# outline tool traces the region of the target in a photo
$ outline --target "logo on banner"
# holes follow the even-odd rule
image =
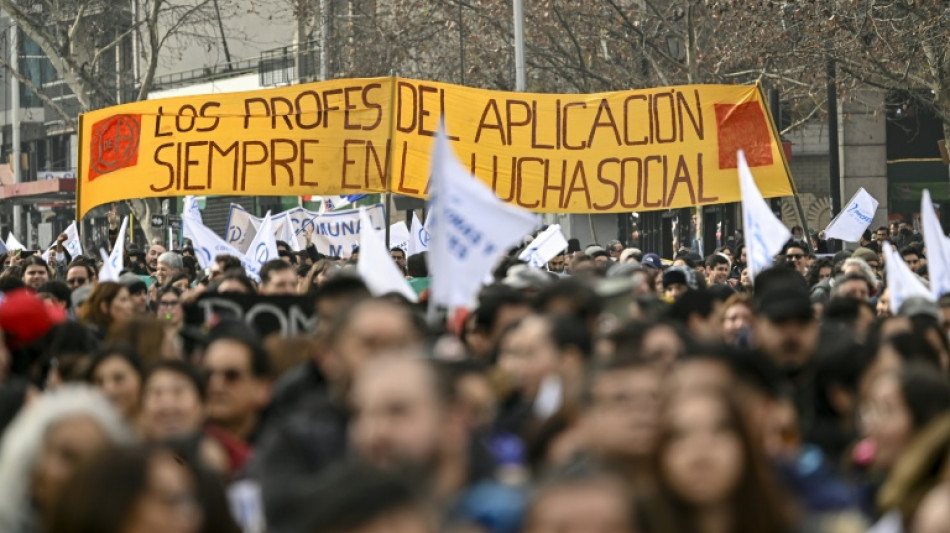
[[[266,262],[269,258],[269,253],[267,249],[267,243],[262,242],[257,245],[255,252],[255,260],[261,263]]]
[[[748,102],[736,105],[730,104],[715,104],[715,110],[718,128],[719,164],[719,169],[730,169],[737,168],[737,150],[743,150],[749,167],[769,166],[773,164],[770,129],[761,107],[758,102]]]
[[[132,167],[137,164],[141,124],[141,115],[115,115],[99,121],[93,125],[90,153],[89,182],[100,176],[125,168]]]
[[[228,238],[228,242],[233,242],[240,241],[243,235],[243,231],[240,227],[236,226],[232,226],[229,233]]]
[[[863,222],[870,224],[874,217],[860,211],[860,207],[858,203],[854,202],[847,211]]]
[[[423,247],[429,247],[430,236],[429,232],[425,229],[421,228],[418,233],[418,237],[419,241]]]

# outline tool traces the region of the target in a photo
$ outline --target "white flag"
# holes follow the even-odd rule
[[[197,199],[195,196],[185,196],[183,203],[183,210],[182,217],[190,217],[199,222],[203,222]]]
[[[407,254],[410,256],[418,254],[428,250],[430,239],[430,235],[428,230],[420,221],[413,211],[410,232],[410,237]]]
[[[116,281],[124,268],[124,245],[128,224],[128,216],[124,217],[115,242],[109,256],[109,262],[110,268],[109,272],[115,276]],[[100,274],[100,280],[104,280]]]
[[[392,293],[398,293],[413,302],[417,301],[416,295],[392,259],[385,243],[375,228],[366,212],[361,209],[360,218],[361,216],[360,248],[357,269],[373,296],[380,296]]]
[[[410,233],[404,221],[401,221],[390,225],[389,248],[397,247],[401,248],[408,258],[408,250],[410,239]],[[366,227],[361,224],[361,229]]]
[[[190,217],[183,217],[183,232],[186,237],[192,240],[196,258],[202,269],[213,267],[215,256],[226,254],[233,256],[241,260],[243,266],[249,277],[259,281],[259,265],[248,261],[242,253],[226,242],[209,228]]]
[[[301,250],[300,243],[294,234],[293,223],[289,214],[288,213],[280,223],[277,233],[279,240],[286,242],[290,246],[293,251],[297,252]]]
[[[460,164],[447,140],[444,124],[441,124],[435,139],[431,161],[430,195],[428,202],[430,213],[430,236],[428,260],[431,277],[431,304],[450,308],[465,307],[472,304],[482,283],[500,257],[535,227],[537,218],[530,212],[506,204],[496,197],[493,191],[474,177]]]
[[[929,190],[925,189],[922,194],[920,212],[924,241],[927,253],[927,270],[929,274],[931,292],[935,300],[944,294],[950,291],[950,243],[944,235],[943,230],[934,210]]]
[[[64,233],[66,234],[67,238],[63,245],[63,246],[73,259],[83,254],[83,250],[76,223],[74,220],[65,230]]]
[[[878,206],[878,201],[871,196],[864,188],[860,188],[849,201],[846,208],[836,215],[824,231],[827,239],[838,239],[848,242],[858,242],[865,231],[872,222]]]
[[[791,234],[787,227],[776,217],[761,194],[748,167],[743,151],[739,149],[737,158],[741,193],[742,211],[749,276],[752,280],[756,274],[772,265],[774,256],[780,252],[783,246],[789,239]]]
[[[565,251],[568,246],[567,240],[558,224],[553,224],[546,229],[533,239],[529,245],[519,254],[519,259],[528,262],[531,266],[542,269],[546,269],[548,261]]]
[[[258,265],[258,268],[268,261],[279,257],[277,248],[273,222],[269,210],[265,216],[258,231],[256,236],[249,246],[245,256],[248,261],[253,264]]]
[[[20,250],[24,250],[27,248],[19,242],[12,232],[9,232],[5,244],[5,246],[8,251]]]
[[[103,261],[103,265],[98,272],[98,281],[111,281],[118,282],[119,278],[119,274],[112,269],[110,257],[104,249],[100,248],[100,255]]]
[[[893,248],[889,242],[885,241],[883,245],[887,285],[892,313],[897,314],[903,302],[909,297],[922,297],[933,301],[931,293],[923,283],[910,269],[904,261],[899,252]]]

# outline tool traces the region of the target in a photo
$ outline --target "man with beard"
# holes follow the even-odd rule
[[[394,355],[383,357],[367,362],[356,376],[351,397],[354,413],[350,426],[350,444],[360,457],[377,467],[418,476],[438,502],[452,501],[469,483],[469,430],[451,379],[441,375],[437,365],[419,358]]]
[[[765,356],[769,357],[783,372],[793,388],[793,399],[803,426],[807,428],[814,416],[813,396],[814,370],[814,355],[817,348],[820,326],[814,316],[806,283],[800,275],[789,269],[774,268],[761,272],[755,279],[755,298],[757,317],[755,324],[754,337],[757,349]]]
[[[149,273],[154,274],[158,268],[158,257],[167,252],[166,248],[159,243],[154,243],[149,247],[146,257],[146,266]]]

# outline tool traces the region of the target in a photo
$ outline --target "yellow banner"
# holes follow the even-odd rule
[[[743,149],[764,197],[791,195],[792,187],[783,152],[758,88],[747,86],[700,85],[583,95],[562,95],[502,92],[399,78],[338,80],[240,93],[193,96],[137,102],[84,114],[80,121],[80,171],[77,210],[80,217],[97,205],[124,199],[193,195],[328,195],[386,191],[424,198],[429,175],[432,138],[443,116],[458,158],[503,199],[536,212],[600,213],[642,211],[740,201],[735,151]]]

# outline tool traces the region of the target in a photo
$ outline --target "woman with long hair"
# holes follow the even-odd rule
[[[657,445],[653,459],[654,474],[658,484],[657,503],[649,506],[651,531],[691,533],[783,533],[793,529],[790,516],[781,499],[761,451],[736,400],[724,391],[711,388],[677,390],[662,403]]]
[[[104,281],[96,284],[88,298],[79,311],[78,316],[81,321],[92,327],[100,334],[100,338],[104,338],[110,327],[115,323],[124,323],[130,321],[134,315],[134,309],[130,294],[126,287],[116,282]]]

